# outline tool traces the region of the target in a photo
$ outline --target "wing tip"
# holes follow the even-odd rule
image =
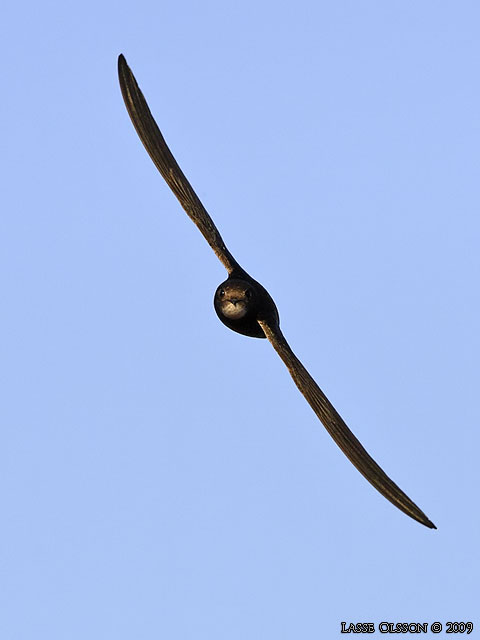
[[[129,68],[125,57],[121,52],[118,57],[118,71],[119,75],[123,75]]]
[[[411,516],[411,517],[421,524],[431,529],[437,530],[436,526],[424,513],[419,510],[421,512],[415,514],[406,512]]]

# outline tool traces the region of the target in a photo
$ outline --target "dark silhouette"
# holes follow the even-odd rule
[[[215,310],[221,321],[229,328],[244,335],[260,338],[267,338],[287,367],[295,383],[336,443],[355,466],[378,491],[403,512],[429,528],[437,528],[398,486],[389,478],[363,447],[290,348],[280,329],[278,313],[274,301],[264,287],[248,275],[240,266],[228,250],[213,221],[202,204],[171,153],[151,113],[143,95],[123,55],[119,55],[118,70],[121,89],[127,110],[141,140],[154,163],[186,212],[197,226],[228,272],[228,279],[218,287],[214,299]]]

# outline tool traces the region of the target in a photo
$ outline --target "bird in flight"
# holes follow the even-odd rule
[[[251,277],[239,264],[228,250],[216,226],[177,163],[166,143],[151,113],[146,101],[124,56],[120,55],[118,61],[118,71],[121,90],[126,107],[133,124],[143,144],[160,173],[188,215],[193,221],[228,272],[228,278],[217,288],[214,298],[214,308],[219,318],[228,328],[247,336],[268,339],[286,366],[298,388],[333,439],[351,462],[377,490],[395,506],[415,520],[432,529],[437,529],[426,515],[385,473],[369,454],[347,426],[341,417],[289,346],[280,328],[278,311],[273,300],[265,288]]]

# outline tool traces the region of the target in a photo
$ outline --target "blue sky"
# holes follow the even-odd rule
[[[0,241],[2,426],[0,448],[1,638],[6,640],[111,638],[286,639],[340,638],[340,622],[478,621],[479,529],[478,492],[480,316],[479,291],[480,6],[474,2],[181,2],[87,2],[74,5],[58,2],[9,4],[2,21],[2,207]],[[337,448],[299,393],[270,344],[231,333],[217,319],[211,301],[225,271],[169,190],[145,152],[127,116],[118,87],[115,60],[123,51],[174,154],[239,262],[269,289],[279,308],[283,330],[293,349],[376,460],[439,527],[432,532],[402,514],[371,488]]]

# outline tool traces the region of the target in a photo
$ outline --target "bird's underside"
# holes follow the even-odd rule
[[[368,453],[348,427],[316,383],[292,351],[280,330],[278,314],[273,300],[266,290],[243,270],[228,250],[213,221],[199,199],[171,153],[151,113],[143,95],[124,57],[120,54],[118,62],[119,79],[122,93],[129,115],[141,140],[154,163],[188,215],[197,226],[229,274],[228,279],[217,288],[214,303],[217,314],[222,322],[234,331],[254,337],[265,337],[269,340],[289,371],[296,385],[336,443],[353,464],[378,491],[403,512],[429,528],[437,528],[428,518],[384,472]]]

